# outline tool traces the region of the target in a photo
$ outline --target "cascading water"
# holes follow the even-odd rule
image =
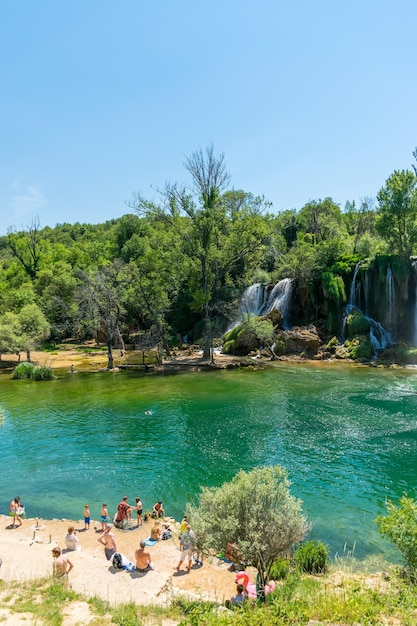
[[[386,347],[391,341],[390,337],[381,324],[367,315],[359,308],[358,304],[360,301],[360,287],[356,285],[356,280],[361,262],[358,262],[355,267],[349,294],[349,301],[346,307],[342,324],[342,331],[343,339],[345,336],[345,332],[348,315],[355,309],[367,320],[370,326],[369,337],[375,355]]]
[[[260,315],[266,303],[266,291],[264,287],[261,283],[255,283],[246,289],[242,297],[239,307],[239,319],[243,319],[245,316],[252,315],[256,316]]]
[[[353,306],[358,308],[360,300],[360,282],[358,285],[356,280],[358,272],[359,271],[361,262],[358,262],[355,267],[350,289],[348,305]]]
[[[283,319],[283,325],[284,329],[289,329],[289,317],[291,302],[293,284],[291,279],[285,278],[276,284],[269,295],[264,313],[274,310],[278,310],[281,312]]]
[[[229,328],[229,330],[241,322],[247,316],[257,316],[264,315],[275,309],[280,311],[283,317],[283,325],[285,329],[290,328],[289,319],[292,291],[292,280],[287,277],[276,284],[268,295],[267,287],[259,283],[256,283],[248,287],[243,294],[239,307],[238,318]]]

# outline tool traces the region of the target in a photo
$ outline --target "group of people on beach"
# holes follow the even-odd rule
[[[141,540],[139,547],[135,552],[134,565],[118,552],[113,527],[122,529],[131,524],[133,512],[136,512],[137,528],[143,525],[143,506],[140,497],[135,497],[135,505],[128,504],[128,496],[124,495],[118,506],[111,522],[109,516],[107,503],[103,503],[100,510],[101,524],[101,531],[98,541],[103,545],[106,559],[116,566],[115,558],[118,554],[123,563],[130,563],[133,569],[144,573],[155,568],[145,540]],[[186,515],[181,522],[179,535],[180,547],[180,558],[174,569],[178,572],[186,561],[186,571],[190,571],[194,557],[196,563],[202,567],[203,563],[198,552],[194,555],[196,549],[195,535]],[[160,524],[159,519],[165,517],[165,512],[162,500],[158,500],[153,506],[151,516],[156,520],[151,529],[149,539],[150,545],[161,539],[167,539],[172,537],[172,531],[169,524]],[[58,545],[52,551],[53,559],[53,574],[58,577],[67,577],[75,565]],[[21,515],[24,511],[24,507],[18,495],[10,502],[10,514],[13,518],[13,525],[22,525]],[[67,551],[76,551],[81,549],[75,527],[70,524],[65,537],[65,546]],[[89,504],[85,504],[83,513],[84,519],[84,530],[89,531],[91,522],[91,516]]]
[[[123,529],[126,523],[131,523],[133,511],[136,511],[137,521],[137,528],[143,524],[143,506],[140,497],[135,497],[135,505],[128,504],[128,496],[124,495],[119,504],[113,518],[113,524],[110,520],[106,503],[102,504],[100,512],[101,516],[101,532],[98,540],[104,547],[105,558],[114,566],[132,571],[134,570],[144,573],[155,569],[146,541],[142,539],[134,555],[134,564],[118,552],[113,527]],[[196,549],[195,533],[192,529],[186,514],[181,521],[179,534],[180,548],[180,558],[174,569],[178,572],[186,561],[186,570],[190,573],[193,557],[197,565],[204,565],[200,554]],[[52,549],[53,563],[53,574],[58,578],[67,579],[74,565],[70,558],[66,555],[58,545]],[[149,541],[154,542],[172,537],[170,525],[165,523],[162,528],[156,520],[150,532]],[[10,514],[13,518],[13,525],[22,526],[21,516],[25,513],[24,506],[18,495],[10,503]],[[70,525],[65,536],[66,551],[77,551],[81,549],[74,525]],[[230,607],[243,604],[247,599],[244,587],[238,583],[235,596],[225,604]],[[162,500],[158,500],[153,506],[151,516],[157,520],[165,516]],[[89,530],[91,521],[90,508],[87,503],[84,507],[84,530]]]

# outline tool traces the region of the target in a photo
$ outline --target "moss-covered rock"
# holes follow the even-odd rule
[[[345,331],[348,338],[352,338],[358,335],[365,335],[369,333],[370,329],[370,324],[368,319],[357,309],[353,309],[347,316]]]
[[[350,339],[346,340],[344,345],[350,358],[357,360],[367,360],[373,357],[373,350],[371,342],[368,335],[358,335]]]

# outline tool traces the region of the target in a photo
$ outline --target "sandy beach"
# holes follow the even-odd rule
[[[194,563],[190,572],[175,570],[179,555],[179,541],[175,531],[172,539],[158,542],[149,548],[156,570],[143,573],[136,571],[115,570],[105,558],[103,546],[98,542],[102,523],[92,520],[90,530],[84,531],[84,521],[30,519],[24,519],[21,527],[11,527],[11,517],[2,515],[0,519],[0,538],[1,578],[6,581],[23,581],[52,575],[52,548],[57,545],[65,551],[64,539],[68,526],[72,524],[76,528],[81,551],[66,552],[75,565],[68,578],[74,591],[81,593],[88,597],[98,596],[113,605],[132,601],[139,604],[167,604],[175,594],[186,594],[194,598],[210,599],[221,603],[232,596],[235,590],[234,573],[228,571],[228,565],[216,557],[205,560],[203,567]],[[148,520],[139,529],[135,526],[125,530],[113,529],[118,550],[130,560],[134,560],[134,553],[141,539],[149,537],[154,520]],[[173,528],[178,528],[178,524],[167,518]]]

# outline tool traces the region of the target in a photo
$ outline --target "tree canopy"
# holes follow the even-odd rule
[[[167,353],[185,337],[203,347],[206,358],[213,357],[213,338],[220,338],[236,316],[241,295],[246,287],[258,281],[272,285],[283,278],[292,278],[298,303],[297,323],[320,323],[327,332],[337,333],[341,306],[349,289],[349,280],[359,259],[367,259],[368,267],[374,258],[395,254],[404,261],[417,253],[417,188],[415,171],[395,171],[380,190],[377,201],[366,196],[357,208],[354,202],[346,202],[344,210],[330,198],[310,200],[299,210],[292,209],[273,214],[270,202],[244,189],[233,189],[224,156],[210,147],[193,152],[184,162],[186,184],[167,182],[157,193],[156,201],[135,193],[129,205],[132,211],[122,217],[99,224],[62,224],[42,228],[37,219],[21,232],[13,230],[0,239],[0,322],[3,326],[2,350],[13,352],[16,348],[16,326],[9,315],[18,315],[27,305],[37,305],[49,325],[52,342],[74,337],[83,338],[103,330],[112,346],[135,335],[147,333],[163,346]],[[102,301],[101,314],[86,309],[86,289],[88,285]],[[270,328],[264,324],[257,329],[264,337],[264,344],[269,346]],[[104,294],[104,283],[108,287],[107,300]]]
[[[207,550],[219,552],[226,549],[227,544],[231,544],[241,560],[249,562],[258,570],[260,589],[264,589],[270,567],[277,558],[283,556],[304,538],[310,527],[302,511],[302,502],[290,494],[287,472],[279,466],[256,468],[249,472],[241,471],[229,482],[217,488],[202,488],[197,505],[187,504],[187,512],[200,545]]]

